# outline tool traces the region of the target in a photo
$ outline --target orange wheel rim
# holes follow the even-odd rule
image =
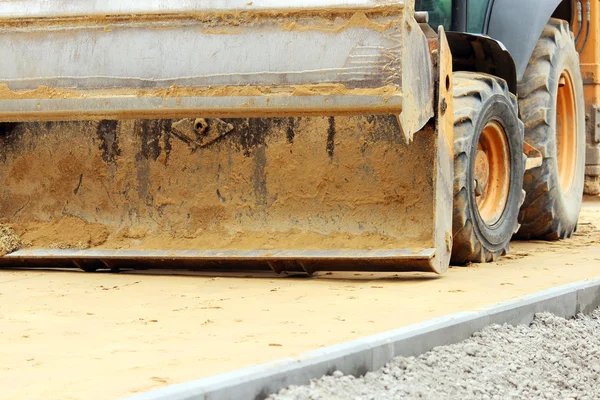
[[[566,70],[562,72],[559,80],[557,96],[556,129],[557,161],[558,176],[561,190],[566,194],[570,192],[573,186],[576,168],[577,156],[577,124],[575,95],[573,81],[570,73]]]
[[[481,134],[479,140],[475,163],[474,176],[474,190],[478,209],[481,217],[487,225],[492,225],[498,222],[504,211],[508,199],[510,175],[510,156],[508,148],[508,142],[503,127],[497,122],[491,122],[486,125]]]

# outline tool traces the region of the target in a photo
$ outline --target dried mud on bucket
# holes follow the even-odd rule
[[[3,256],[7,254],[15,251],[21,248],[22,242],[19,236],[15,233],[13,229],[5,225],[0,225],[0,256]]]

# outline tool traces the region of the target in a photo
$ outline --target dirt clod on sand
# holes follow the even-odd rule
[[[584,192],[591,195],[600,195],[600,177],[587,177],[586,175],[586,178]]]
[[[22,247],[22,243],[21,239],[15,232],[11,227],[4,225],[0,224],[0,256],[3,256],[9,253],[16,251]]]

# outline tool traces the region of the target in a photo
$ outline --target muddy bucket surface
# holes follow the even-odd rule
[[[277,271],[354,270],[437,270],[435,232],[437,134],[430,126],[415,135],[413,143],[406,144],[395,117],[317,117],[261,119],[203,119],[36,123],[5,124],[0,139],[0,219],[13,228],[23,243],[23,248],[0,259],[4,263],[17,260],[102,261],[109,265],[143,262],[178,261],[183,265],[224,262],[268,266]]]
[[[268,267],[276,271],[357,270],[395,271],[412,270],[443,272],[448,266],[451,241],[452,125],[445,124],[451,113],[451,56],[443,33],[426,36],[414,17],[414,1],[338,0],[309,2],[302,5],[266,0],[193,3],[152,1],[130,5],[112,2],[71,4],[52,0],[47,4],[27,0],[1,9],[3,67],[0,73],[0,141],[0,232],[9,232],[6,249],[0,249],[0,265],[72,264],[89,270],[140,265]]]

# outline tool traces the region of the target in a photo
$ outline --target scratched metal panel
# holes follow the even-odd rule
[[[192,20],[177,20],[93,25],[58,24],[54,26],[10,27],[0,32],[0,83],[6,83],[12,90],[35,89],[39,84],[54,87],[84,89],[107,88],[165,88],[173,85],[184,86],[294,85],[328,83],[344,83],[351,87],[377,87],[389,84],[399,84],[401,31],[392,27],[384,33],[359,26],[334,34],[317,30],[306,31],[280,29],[278,21],[266,22],[224,34],[210,23]]]

